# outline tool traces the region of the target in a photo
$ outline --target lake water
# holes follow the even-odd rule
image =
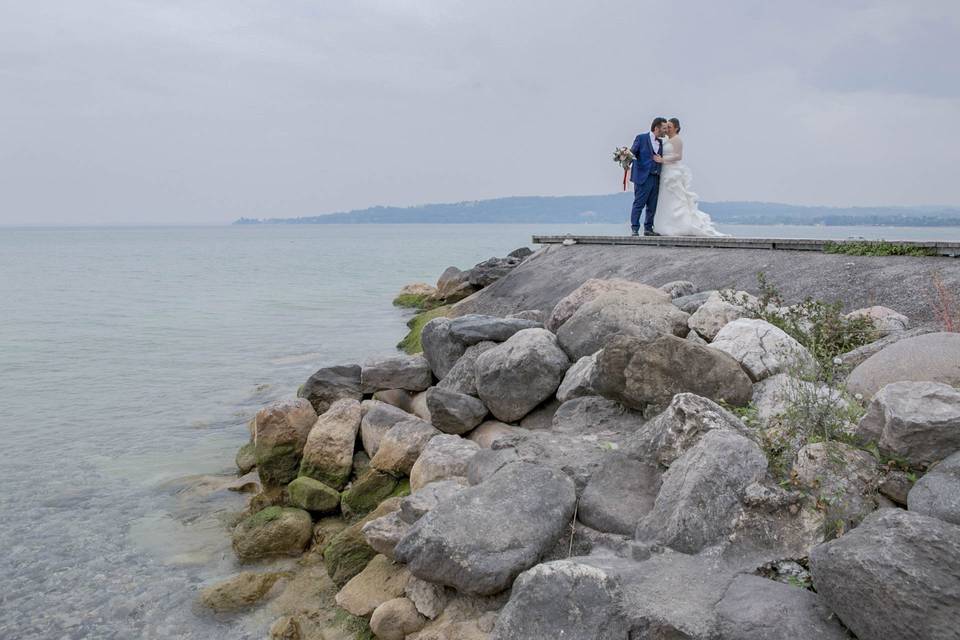
[[[0,436],[4,445],[0,467],[0,577],[0,638],[261,638],[265,621],[254,616],[215,623],[192,607],[199,588],[237,571],[225,522],[245,500],[196,475],[232,473],[235,450],[247,439],[246,421],[266,402],[290,394],[319,366],[389,352],[403,335],[408,314],[389,303],[401,286],[414,281],[432,282],[450,264],[464,267],[528,244],[531,234],[623,234],[622,225],[324,225],[194,228],[0,229]],[[737,236],[960,240],[960,228],[804,227],[720,226]]]

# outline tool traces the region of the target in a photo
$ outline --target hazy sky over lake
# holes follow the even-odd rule
[[[770,2],[761,0],[649,2],[638,0],[487,0],[269,1],[0,0],[0,224],[214,223],[252,217],[312,215],[379,204],[404,205],[506,196],[605,193],[619,189],[620,172],[610,159],[613,147],[630,143],[655,115],[678,116],[684,124],[685,154],[694,171],[696,190],[704,200],[763,200],[807,204],[960,204],[960,3],[955,0]]]

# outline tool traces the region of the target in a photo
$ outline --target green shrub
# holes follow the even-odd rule
[[[881,240],[879,241],[861,241],[827,242],[824,247],[825,253],[860,256],[902,256],[929,257],[938,255],[936,251],[930,248],[896,243]]]

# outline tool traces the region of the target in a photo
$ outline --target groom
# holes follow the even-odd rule
[[[631,180],[634,185],[635,197],[631,214],[631,227],[633,236],[638,236],[642,211],[646,207],[646,217],[644,225],[644,236],[660,236],[653,228],[658,198],[662,158],[662,140],[663,130],[667,121],[662,117],[658,117],[653,120],[649,134],[641,134],[636,137],[631,149],[635,157],[631,169]]]

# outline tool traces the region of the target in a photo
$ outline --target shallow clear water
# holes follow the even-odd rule
[[[199,587],[237,571],[224,522],[244,499],[223,489],[216,479],[191,476],[232,472],[234,451],[247,439],[246,422],[261,404],[292,392],[318,365],[361,360],[372,353],[389,352],[404,333],[408,313],[391,307],[390,301],[404,283],[431,282],[450,264],[463,267],[527,244],[532,233],[624,233],[621,225],[340,225],[189,228],[0,229],[0,483],[0,577],[0,638],[262,638],[264,621],[256,617],[215,623],[192,608]],[[960,240],[960,229],[727,227],[723,230],[742,236],[814,237]]]

